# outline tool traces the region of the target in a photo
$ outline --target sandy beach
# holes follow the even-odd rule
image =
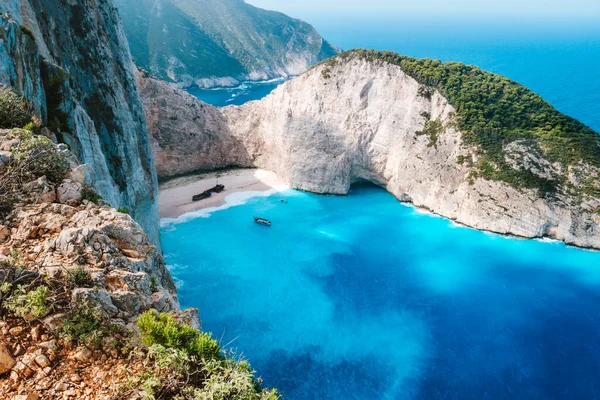
[[[259,169],[238,169],[187,176],[170,180],[159,185],[159,210],[160,218],[176,218],[184,214],[208,208],[215,208],[226,204],[226,199],[229,195],[240,192],[264,192],[284,186],[275,173]],[[214,193],[210,198],[196,202],[192,202],[192,197],[214,187],[217,183],[217,177],[219,184],[225,185],[225,190],[220,193]]]

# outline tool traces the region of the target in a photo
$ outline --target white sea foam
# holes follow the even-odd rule
[[[277,78],[273,79],[260,81],[243,81],[240,85],[236,86],[223,86],[207,88],[201,88],[202,90],[213,91],[226,91],[230,92],[250,89],[252,85],[262,85],[287,81],[287,80],[291,78]]]
[[[232,193],[224,198],[225,204],[217,207],[212,207],[186,213],[176,218],[161,218],[160,225],[162,229],[166,228],[200,218],[209,218],[213,213],[246,204],[251,199],[257,197],[268,197],[273,195],[290,189],[289,186],[281,184],[282,185],[277,185],[271,189],[266,191],[249,191]]]

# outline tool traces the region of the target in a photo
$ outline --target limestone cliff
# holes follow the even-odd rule
[[[68,144],[77,157],[93,169],[93,185],[113,206],[129,209],[136,220],[140,222],[154,243],[158,244],[157,186],[147,129],[132,67],[132,61],[117,11],[109,0],[87,0],[72,2],[53,0],[11,0],[0,3],[0,84],[13,88],[30,103],[39,119],[55,131],[60,141]]]
[[[185,161],[178,173],[207,168],[207,162],[193,162],[210,158],[210,149],[221,148],[221,138],[235,144],[226,158],[219,153],[218,166],[248,164],[275,171],[292,187],[319,193],[346,194],[353,182],[365,180],[381,185],[401,200],[478,229],[530,238],[548,236],[582,247],[600,248],[600,225],[599,164],[579,159],[570,164],[552,159],[546,142],[542,143],[533,136],[503,141],[496,152],[481,147],[469,133],[461,131],[460,114],[452,103],[434,86],[425,85],[393,63],[350,54],[320,65],[303,75],[281,86],[264,100],[217,110],[176,92],[157,81],[146,82],[143,99],[148,119],[157,121],[171,116],[165,105],[172,110],[179,95],[188,111],[169,120],[170,131],[187,133],[193,140],[169,140],[169,132],[159,124],[152,124],[151,133],[158,144],[155,148],[158,160],[168,156],[171,164],[158,167],[163,177],[170,176],[170,167],[177,159]],[[598,139],[590,130],[567,118],[569,126],[583,131],[565,152],[574,153],[585,142],[597,156]],[[539,99],[513,82],[505,82],[495,76],[487,77],[502,83],[506,92],[513,89],[521,97]],[[212,123],[206,130],[204,114],[210,114]],[[457,66],[473,76],[484,73]],[[552,182],[552,192],[545,187]]]

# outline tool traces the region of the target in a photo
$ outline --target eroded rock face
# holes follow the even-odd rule
[[[157,184],[147,129],[133,71],[131,58],[118,13],[110,0],[85,0],[73,2],[54,0],[9,0],[0,3],[0,84],[8,86],[24,96],[33,106],[36,114],[41,120],[60,127],[59,139],[66,141],[78,159],[91,167],[94,173],[94,185],[102,196],[115,207],[124,207],[130,210],[135,219],[141,223],[154,243],[158,244]]]
[[[26,206],[15,211],[5,222],[15,234],[9,235],[0,246],[0,253],[7,254],[10,248],[18,249],[23,256],[23,262],[34,264],[42,274],[55,278],[62,276],[70,269],[85,268],[90,274],[94,282],[94,288],[78,288],[72,292],[72,301],[78,304],[89,303],[100,308],[108,317],[118,317],[123,319],[136,318],[140,311],[157,307],[164,311],[179,309],[175,285],[158,250],[148,239],[141,226],[128,215],[119,213],[113,209],[88,203],[75,207],[62,204],[46,204]],[[153,296],[158,293],[164,298]]]
[[[210,131],[195,130],[199,136],[194,142],[174,143],[168,149],[169,157],[176,158],[183,154],[190,160],[209,157],[205,149],[219,146],[220,138],[234,138],[243,145],[233,152],[230,164],[235,166],[241,152],[255,166],[274,171],[292,187],[319,193],[346,194],[353,182],[365,180],[381,185],[398,198],[469,226],[484,230],[526,237],[549,236],[577,246],[600,248],[600,199],[589,197],[584,199],[566,194],[545,197],[535,190],[517,189],[502,182],[472,177],[469,161],[477,161],[477,151],[464,143],[454,123],[455,110],[439,92],[433,92],[431,98],[422,95],[421,85],[397,66],[381,62],[370,62],[356,58],[334,66],[322,65],[281,86],[265,99],[242,106],[211,110],[209,106],[197,105],[198,112],[190,111],[180,119],[169,121],[173,131],[202,120],[204,113],[221,113],[221,122]],[[143,91],[143,101],[148,113],[156,116],[167,115],[161,104],[172,106],[176,99],[172,89],[161,89],[161,83],[151,83],[157,89],[151,92],[153,97],[148,99]],[[535,154],[520,155],[518,144],[505,151],[508,162],[516,163],[526,169],[537,167],[539,176],[554,173],[556,166],[541,162]],[[577,176],[598,176],[597,168],[583,166],[571,174],[573,184],[577,184]],[[427,120],[443,123],[443,130],[435,135],[423,133]],[[151,126],[151,134],[163,142],[169,141],[168,132],[156,124]],[[192,164],[186,172],[205,168],[204,164]],[[166,150],[160,146],[155,149],[158,161]],[[202,146],[194,145],[202,140]]]
[[[186,92],[173,88],[157,80],[144,78],[143,73],[139,72],[137,77],[141,95],[145,100],[145,110],[146,118],[150,131],[157,133],[151,138],[159,178],[164,179],[198,170],[210,170],[229,166],[250,167],[252,163],[241,141],[232,134],[228,134],[227,124],[222,114],[215,108],[198,101]]]

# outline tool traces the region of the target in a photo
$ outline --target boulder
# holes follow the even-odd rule
[[[138,314],[141,308],[139,296],[132,292],[128,291],[119,290],[111,294],[111,298],[113,303],[120,311],[119,316],[123,318],[128,319]]]
[[[55,134],[47,128],[45,127],[44,127],[40,130],[40,134],[46,137],[51,140],[54,144],[58,144],[58,140]]]
[[[10,152],[14,149],[18,147],[21,142],[21,140],[17,138],[12,138],[14,139],[11,139],[0,141],[0,151],[5,152]]]
[[[86,347],[80,347],[82,348],[78,348],[76,353],[74,356],[75,359],[81,362],[91,362],[93,357],[93,352],[89,349]]]
[[[93,288],[94,289],[84,288],[77,288],[72,291],[72,298],[71,302],[75,305],[88,305],[102,311],[106,316],[111,317],[116,316],[119,310],[114,304],[109,293],[105,290]]]
[[[50,362],[48,358],[44,355],[42,354],[35,356],[35,361],[38,366],[42,368],[46,368],[46,367],[50,366]]]
[[[10,232],[8,228],[6,226],[2,225],[0,225],[0,243],[2,243],[6,241],[9,237],[10,236]]]
[[[44,325],[49,329],[52,331],[56,331],[56,330],[64,325],[65,314],[59,313],[60,314],[55,314],[48,317],[44,319]]]
[[[82,196],[81,192],[84,186],[79,182],[74,181],[70,179],[65,179],[57,189],[58,201],[63,204],[76,204],[82,200]]]
[[[14,359],[11,355],[6,345],[0,342],[0,376],[8,372],[16,365],[16,361]]]
[[[173,299],[171,295],[165,290],[160,290],[152,294],[152,308],[160,312],[167,312],[173,310],[174,306],[177,303]]]
[[[45,176],[37,179],[37,180],[24,185],[24,190],[33,198],[35,202],[39,204],[46,203],[51,203],[55,201],[57,197],[55,188],[49,184]]]
[[[93,176],[93,171],[92,167],[86,164],[78,166],[70,171],[67,175],[69,179],[73,181],[89,187],[93,186],[94,181]]]
[[[109,289],[113,291],[120,290],[128,290],[140,292],[150,296],[152,293],[150,286],[150,279],[147,273],[141,272],[131,272],[120,270],[113,270],[104,278],[104,282]]]
[[[198,330],[201,330],[201,322],[199,314],[199,310],[196,308],[189,308],[184,310],[178,311],[175,315],[176,320],[180,322],[188,325]]]
[[[9,166],[12,161],[14,155],[10,152],[4,151],[0,151],[0,172],[1,172]]]

